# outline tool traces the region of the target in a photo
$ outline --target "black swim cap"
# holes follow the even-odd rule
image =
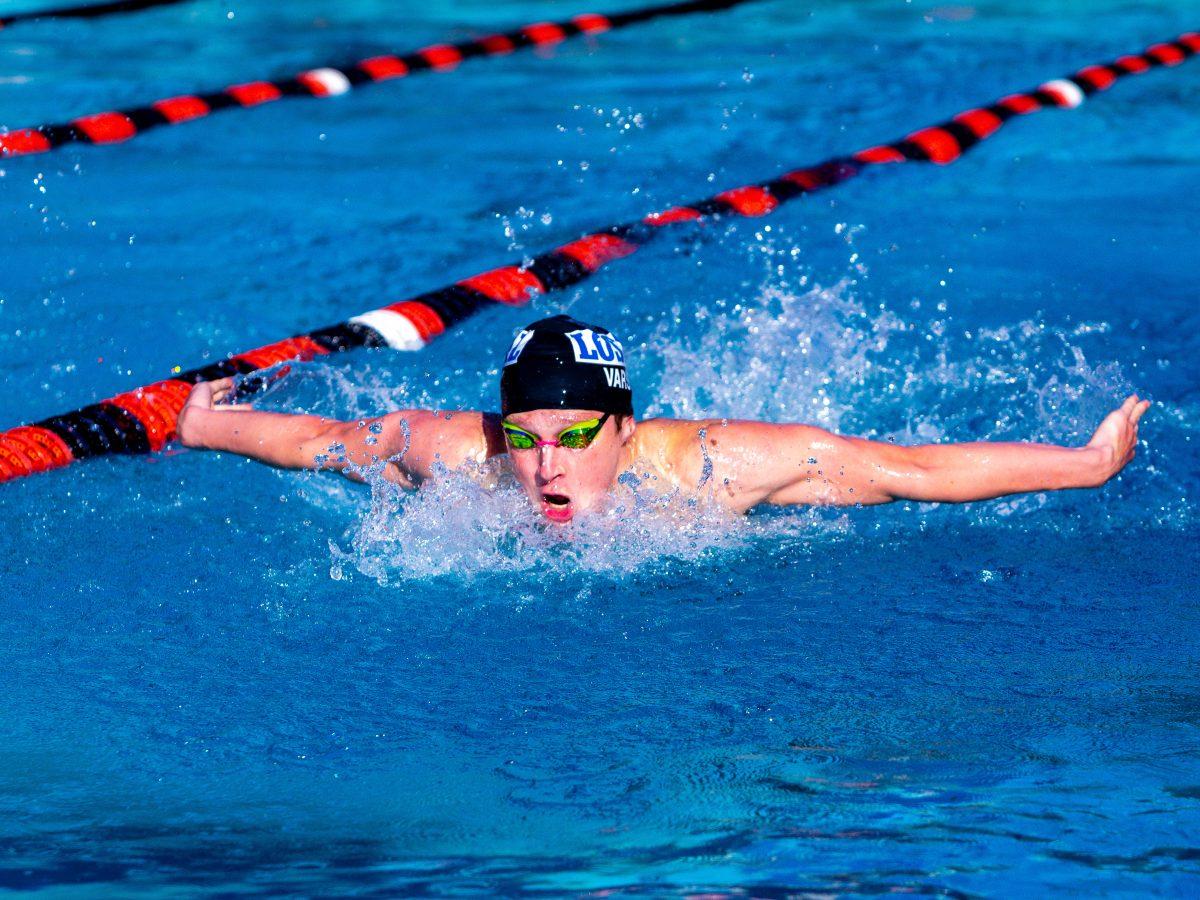
[[[533,322],[517,335],[506,356],[500,384],[502,415],[506,415],[540,409],[566,409],[595,410],[606,413],[632,415],[632,394],[626,374],[624,350],[620,342],[605,329],[582,323],[568,316],[560,315]]]

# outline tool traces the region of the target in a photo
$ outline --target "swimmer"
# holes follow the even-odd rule
[[[624,471],[653,476],[652,484],[703,495],[739,514],[757,506],[881,504],[897,500],[952,503],[984,500],[1017,493],[1099,487],[1115,476],[1135,456],[1139,421],[1150,403],[1132,395],[1104,419],[1086,446],[1074,448],[1043,444],[986,442],[906,446],[838,435],[812,425],[714,419],[697,421],[666,419],[635,421],[622,344],[609,331],[561,315],[536,321],[518,334],[506,355],[500,383],[500,413],[401,410],[373,419],[350,421],[259,411],[245,405],[223,405],[235,386],[232,379],[196,384],[177,421],[178,438],[185,446],[232,452],[284,469],[332,469],[361,480],[363,470],[381,466],[382,477],[412,489],[441,472],[507,454],[516,478],[537,511],[552,523],[563,524],[602,505]]]

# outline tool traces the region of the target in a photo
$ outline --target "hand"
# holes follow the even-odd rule
[[[1150,404],[1149,400],[1141,400],[1134,394],[1126,398],[1122,405],[1107,416],[1099,426],[1086,446],[1086,450],[1095,451],[1097,469],[1095,485],[1099,486],[1118,474],[1134,457],[1138,440],[1138,423]]]
[[[231,394],[234,386],[234,378],[226,378],[210,382],[201,382],[194,385],[183,408],[178,416],[176,428],[177,438],[184,446],[199,447],[203,446],[203,421],[206,415],[216,412],[236,412],[250,409],[250,405],[217,405]]]

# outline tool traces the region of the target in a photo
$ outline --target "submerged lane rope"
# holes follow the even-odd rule
[[[22,22],[50,19],[73,18],[97,18],[113,14],[139,11],[162,6],[176,5],[191,0],[114,0],[114,2],[31,11],[0,16],[0,29]]]
[[[452,44],[437,44],[402,55],[380,55],[347,65],[318,67],[283,80],[247,82],[208,93],[171,97],[145,106],[82,116],[66,123],[43,125],[0,133],[0,158],[42,153],[69,143],[104,144],[121,143],[152,128],[194,120],[224,109],[254,107],[286,97],[329,97],[343,94],[361,85],[402,77],[420,71],[449,71],[468,58],[506,55],[518,49],[554,45],[574,36],[596,34],[663,17],[718,11],[746,3],[752,0],[690,0],[609,15],[583,14],[562,22],[539,22],[510,31]]]
[[[76,460],[119,453],[134,454],[158,451],[173,437],[176,420],[193,383],[247,373],[275,365],[360,347],[387,347],[414,351],[491,303],[523,305],[535,295],[563,289],[582,281],[608,262],[631,254],[650,241],[666,226],[735,214],[749,217],[765,215],[789,200],[846,181],[870,166],[905,161],[949,163],[1014,117],[1051,107],[1074,108],[1091,94],[1107,89],[1118,79],[1160,66],[1174,66],[1200,51],[1200,33],[1190,32],[1173,41],[1154,45],[1141,54],[1121,57],[1111,63],[1087,67],[1068,77],[1047,82],[1031,91],[1009,95],[987,106],[966,110],[942,124],[913,132],[900,140],[789,172],[767,182],[727,190],[707,200],[654,213],[637,222],[613,226],[588,235],[536,257],[529,265],[511,265],[493,269],[443,288],[356,316],[345,322],[261,347],[62,415],[0,433],[0,482],[67,465]]]

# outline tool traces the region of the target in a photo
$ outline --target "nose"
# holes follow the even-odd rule
[[[542,483],[548,483],[562,474],[562,463],[561,450],[556,447],[543,445],[538,448],[539,457],[537,474],[539,479]]]

